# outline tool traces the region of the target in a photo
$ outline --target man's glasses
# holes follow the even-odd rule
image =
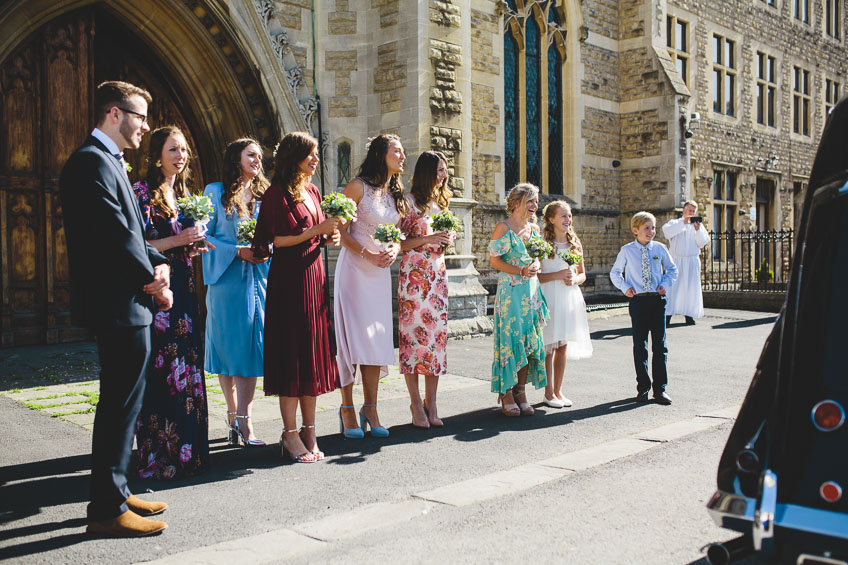
[[[116,107],[118,106],[115,107],[124,112],[135,115],[135,116],[139,117],[144,124],[148,123],[148,116],[122,107]]]

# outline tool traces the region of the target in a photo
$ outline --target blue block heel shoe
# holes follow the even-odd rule
[[[344,437],[350,439],[363,439],[365,434],[363,429],[357,427],[348,429],[344,428],[344,425],[341,413],[342,408],[352,408],[353,410],[354,406],[344,406],[344,405],[340,407],[339,411],[340,433],[343,433]]]
[[[389,437],[389,431],[387,428],[380,426],[375,426],[371,425],[371,433],[372,437],[378,437],[382,438]],[[359,416],[360,414],[361,429],[363,436],[370,423],[364,412],[364,407],[376,407],[376,403],[371,405],[364,405],[360,410]]]

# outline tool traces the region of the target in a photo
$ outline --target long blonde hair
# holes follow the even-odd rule
[[[566,201],[560,200],[548,203],[543,210],[544,225],[543,236],[545,240],[552,244],[555,242],[555,228],[552,222],[552,219],[559,208],[571,212],[571,207]],[[574,251],[582,257],[583,253],[582,243],[574,230],[573,221],[566,232],[566,241]]]

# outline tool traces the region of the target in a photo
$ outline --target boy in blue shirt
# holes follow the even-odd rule
[[[610,272],[611,282],[629,298],[629,312],[631,319],[633,335],[633,352],[637,381],[637,402],[648,402],[648,392],[653,388],[653,397],[659,404],[671,405],[671,398],[665,391],[667,384],[667,355],[665,318],[666,296],[679,272],[664,244],[652,241],[656,234],[656,218],[650,212],[640,211],[631,218],[631,228],[636,240],[622,247]],[[648,350],[647,345],[649,332],[651,336],[653,384],[648,372]]]

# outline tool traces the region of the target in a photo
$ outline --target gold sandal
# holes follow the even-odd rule
[[[515,400],[511,389],[507,393],[498,395],[498,401],[501,405],[501,411],[504,416],[511,417],[517,417],[521,415],[521,412],[518,405],[514,401]],[[506,400],[509,394],[513,402],[507,403]]]
[[[526,385],[515,385],[512,390],[514,398],[516,400],[522,416],[526,416],[533,415],[535,412],[534,408],[527,402],[525,391]]]

